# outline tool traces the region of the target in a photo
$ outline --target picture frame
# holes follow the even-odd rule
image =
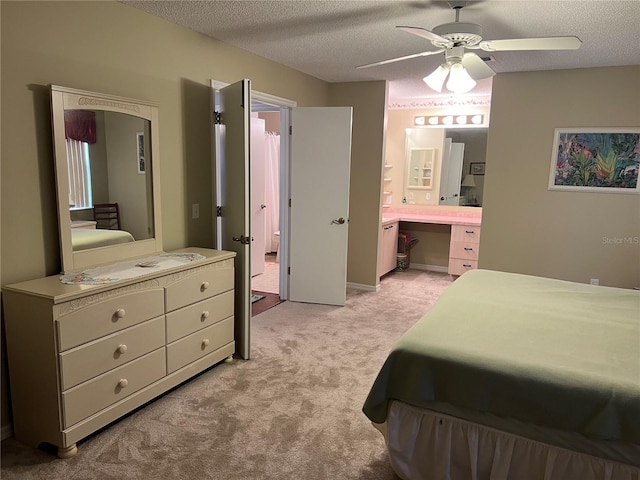
[[[469,173],[472,175],[484,175],[485,173],[485,165],[487,165],[483,162],[473,162],[471,163],[470,164]]]
[[[146,172],[145,142],[144,133],[142,132],[136,132],[137,157],[136,161],[137,165],[137,170],[138,174],[145,174]]]
[[[640,128],[614,127],[592,127],[588,128],[555,128],[554,133],[548,189],[565,191],[640,194],[640,183],[638,179],[640,168]]]

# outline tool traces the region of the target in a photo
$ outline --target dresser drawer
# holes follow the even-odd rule
[[[82,420],[130,395],[165,376],[166,370],[165,348],[161,348],[155,351],[79,385],[67,391],[62,393],[63,421],[63,428],[67,428]]]
[[[165,329],[164,316],[148,321],[67,351],[60,355],[60,367],[62,390],[66,390],[72,387],[128,362],[165,345]]]
[[[461,225],[452,225],[451,236],[451,242],[460,242],[479,243],[480,239],[481,226]]]
[[[234,288],[234,272],[233,263],[229,262],[229,267],[223,268],[216,268],[201,270],[179,279],[165,287],[165,299],[167,312],[169,312],[205,299]]]
[[[164,292],[162,288],[158,288],[122,294],[116,297],[92,303],[86,306],[78,306],[73,302],[61,305],[61,311],[64,312],[66,308],[73,311],[67,314],[63,314],[57,321],[58,339],[59,350],[62,351],[99,338],[159,316],[163,314]]]
[[[231,290],[224,293],[189,306],[174,311],[166,315],[167,344],[196,331],[214,324],[221,320],[234,315],[234,291]]]
[[[451,275],[461,275],[468,270],[477,269],[478,260],[470,260],[454,258],[450,258],[449,262],[448,273]]]
[[[467,242],[458,242],[452,241],[450,245],[450,257],[453,258],[474,260],[478,260],[478,254],[479,244],[475,243]]]
[[[167,346],[167,375],[183,367],[192,362],[213,352],[217,349],[233,341],[234,337],[234,318],[230,317],[209,327],[203,329],[168,345]]]

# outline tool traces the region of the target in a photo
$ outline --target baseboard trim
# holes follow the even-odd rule
[[[1,427],[0,432],[0,440],[4,440],[13,436],[12,425],[13,424],[9,424]]]
[[[359,284],[351,282],[347,282],[347,287],[350,288],[358,290],[374,292],[378,292],[380,289],[380,284],[374,285],[376,286],[361,284]]]
[[[443,273],[448,273],[448,266],[432,265],[422,264],[410,263],[410,264],[409,268],[419,270],[436,272]]]

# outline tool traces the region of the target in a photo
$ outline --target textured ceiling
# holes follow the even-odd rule
[[[429,41],[396,29],[398,25],[418,26],[431,30],[434,26],[455,21],[455,13],[445,1],[421,0],[369,1],[228,1],[218,0],[196,1],[147,0],[122,2],[166,20],[275,61],[329,82],[390,80],[390,100],[439,97],[420,80],[443,62],[443,55],[433,55],[365,69],[355,69],[359,65],[435,49]],[[489,65],[498,73],[557,69],[640,64],[640,1],[596,0],[533,1],[523,0],[472,0],[460,12],[460,21],[481,24],[485,40],[531,37],[575,35],[584,42],[578,51],[493,52]],[[491,80],[483,80],[471,93],[482,95],[490,92]],[[487,52],[477,51],[485,57]]]

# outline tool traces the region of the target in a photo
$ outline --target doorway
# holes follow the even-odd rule
[[[275,294],[283,298],[280,289],[280,217],[282,192],[280,179],[281,131],[281,107],[276,106],[253,100],[251,108],[252,122],[251,157],[251,167],[250,176],[252,196],[251,200],[252,222],[254,241],[252,245],[252,276],[251,280],[252,302],[264,302],[264,298]]]

